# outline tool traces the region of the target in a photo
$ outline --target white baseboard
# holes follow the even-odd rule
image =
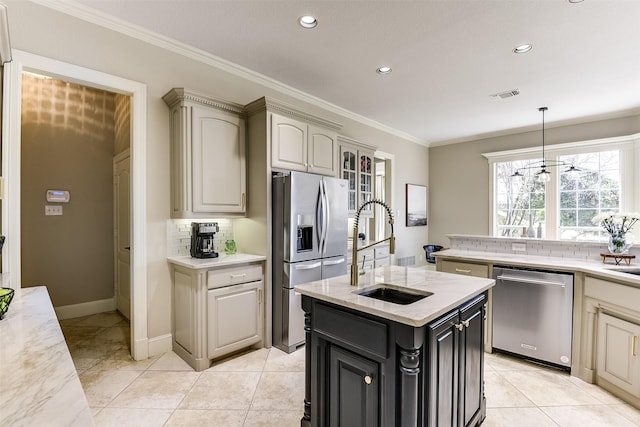
[[[58,320],[74,318],[110,311],[116,310],[116,302],[115,298],[92,301],[78,304],[56,307],[54,307]]]
[[[148,339],[148,356],[151,357],[158,355],[163,354],[172,349],[172,334],[167,334]]]

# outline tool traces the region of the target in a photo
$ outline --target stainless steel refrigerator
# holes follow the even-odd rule
[[[301,296],[294,291],[294,286],[308,282],[347,274],[348,202],[347,180],[299,172],[274,175],[272,188],[273,240],[272,256],[273,264],[273,345],[282,350],[290,353],[304,343],[304,316],[301,306]]]

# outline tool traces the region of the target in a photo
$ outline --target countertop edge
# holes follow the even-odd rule
[[[199,259],[186,256],[173,256],[167,257],[167,261],[172,264],[193,269],[208,269],[242,264],[246,263],[266,261],[266,255],[258,255],[252,254],[238,253],[231,255],[222,254],[218,257],[209,259]]]

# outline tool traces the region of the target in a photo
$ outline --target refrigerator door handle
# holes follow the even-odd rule
[[[326,251],[327,225],[327,214],[328,216],[326,189],[325,185],[324,180],[320,179],[319,192],[318,205],[317,216],[317,220],[319,231],[319,251],[321,255],[325,255]]]
[[[328,266],[341,264],[347,261],[344,259],[346,258],[342,257],[341,258],[334,260],[327,260],[323,263]]]
[[[323,237],[322,220],[323,214],[322,209],[323,205],[322,192],[322,179],[319,183],[317,199],[316,214],[316,226],[318,242],[318,251],[321,256],[323,252]]]
[[[309,270],[321,267],[321,262],[318,262],[311,264],[295,265],[295,270]]]
[[[323,224],[324,238],[323,237],[324,242],[323,255],[326,255],[327,237],[328,239],[330,220],[331,222],[330,214],[329,197],[328,197],[326,184],[323,177],[322,181],[324,201],[324,212],[323,216],[324,222]]]

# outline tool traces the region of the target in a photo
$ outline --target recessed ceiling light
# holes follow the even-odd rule
[[[379,74],[383,75],[390,74],[392,71],[391,67],[387,66],[383,66],[381,67],[380,67],[375,71]]]
[[[517,54],[520,54],[528,52],[532,49],[532,45],[528,44],[522,44],[524,45],[520,45],[513,49],[513,52]]]
[[[306,15],[299,18],[299,23],[302,27],[307,28],[313,28],[317,26],[318,22],[315,17],[308,15]]]

